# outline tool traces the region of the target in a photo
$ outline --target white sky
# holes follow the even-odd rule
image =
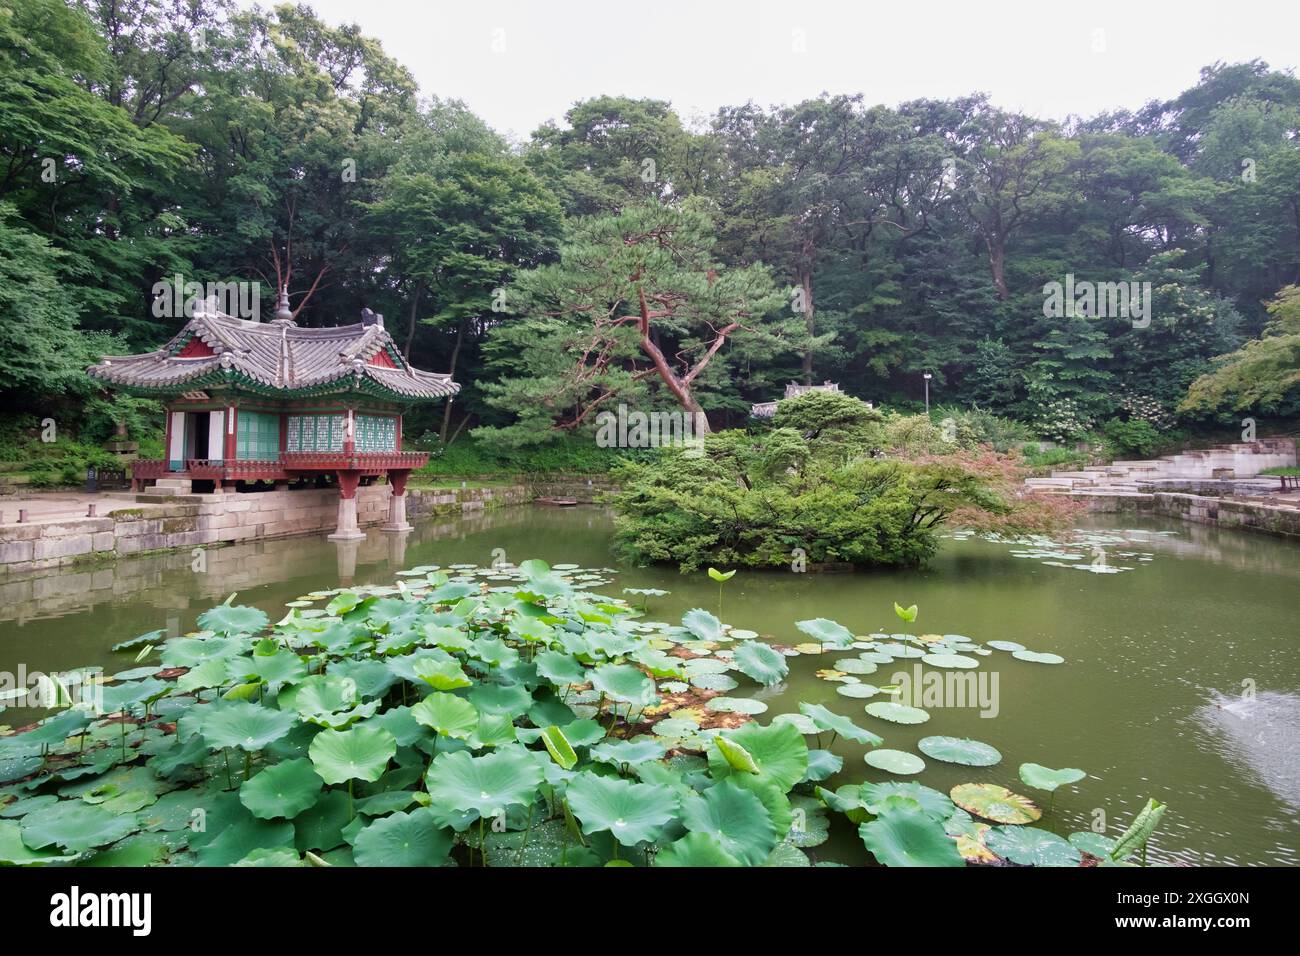
[[[1168,98],[1194,84],[1203,65],[1262,58],[1275,68],[1300,67],[1300,4],[1294,0],[1057,2],[805,0],[306,0],[329,23],[355,22],[415,74],[423,94],[462,100],[498,131],[523,139],[545,119],[559,119],[574,101],[604,94],[668,99],[688,121],[729,103],[793,103],[821,92],[865,94],[868,102],[892,105],[915,97],[952,97],[985,90],[999,106],[1057,119]],[[805,53],[794,50],[802,37]]]

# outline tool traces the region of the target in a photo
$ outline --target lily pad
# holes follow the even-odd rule
[[[970,739],[945,736],[930,736],[919,740],[918,749],[931,758],[947,763],[969,766],[992,766],[1001,761],[1001,754],[997,749],[988,744]]]
[[[1061,786],[1071,784],[1083,779],[1086,775],[1085,771],[1074,768],[1052,769],[1033,763],[1023,763],[1019,769],[1019,774],[1023,783],[1032,788],[1051,793]]]
[[[866,705],[865,709],[867,713],[880,719],[895,723],[909,725],[925,723],[930,719],[929,713],[922,709],[890,701],[879,701]]]
[[[734,659],[736,666],[741,672],[762,684],[768,685],[777,683],[787,676],[789,668],[785,657],[766,644],[756,641],[746,641],[736,646]]]
[[[957,669],[972,669],[978,667],[979,663],[977,659],[960,654],[952,653],[930,653],[922,656],[922,661],[934,667]]]
[[[1037,828],[1025,826],[1000,826],[992,829],[986,836],[986,844],[991,851],[1015,863],[1036,866],[1078,866],[1081,861],[1080,852],[1065,839],[1054,833]]]
[[[1041,817],[1042,811],[1028,798],[1013,792],[1004,787],[989,783],[969,783],[955,786],[949,793],[954,803],[971,813],[997,823],[1022,825],[1034,822]]]
[[[1064,663],[1065,658],[1059,655],[1052,653],[1043,653],[1024,650],[1019,650],[1012,653],[1012,657],[1024,661],[1045,664],[1059,664]]]
[[[855,743],[877,746],[884,741],[879,736],[854,724],[849,718],[835,713],[822,705],[800,702],[799,707],[800,711],[811,719],[819,730],[829,731]]]
[[[912,775],[922,772],[925,768],[925,763],[921,758],[904,751],[887,749],[870,750],[864,757],[864,761],[870,766],[892,773],[900,775]]]

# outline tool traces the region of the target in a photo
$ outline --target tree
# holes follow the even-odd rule
[[[577,428],[608,401],[634,396],[633,387],[653,382],[666,399],[694,417],[702,431],[710,429],[699,391],[708,383],[730,384],[724,367],[730,361],[766,359],[782,347],[783,321],[771,317],[783,302],[765,266],[726,269],[712,257],[713,223],[698,203],[676,205],[648,203],[614,215],[583,221],[560,251],[560,262],[522,275],[509,294],[520,297],[523,321],[507,321],[495,331],[489,348],[502,381],[489,387],[489,403],[520,415],[521,430],[539,440],[543,418],[563,431]],[[530,347],[548,358],[544,366],[523,353]],[[733,338],[742,346],[727,353]]]
[[[1221,357],[1219,367],[1193,381],[1180,407],[1184,412],[1205,414],[1230,411],[1255,411],[1294,414],[1300,410],[1300,286],[1291,285],[1282,289],[1267,306],[1270,320],[1262,337],[1248,342],[1238,351]]]

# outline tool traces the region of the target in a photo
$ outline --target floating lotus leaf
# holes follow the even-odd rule
[[[709,833],[693,832],[669,845],[656,855],[654,862],[655,867],[688,867],[695,868],[738,867],[744,864],[725,850],[720,841]]]
[[[346,731],[323,730],[314,737],[309,748],[309,755],[317,773],[326,783],[336,784],[355,779],[375,781],[383,774],[389,762],[396,753],[396,740],[392,733],[381,727],[363,724]]]
[[[626,846],[634,846],[641,842],[654,839],[660,828],[676,816],[678,797],[674,791],[661,787],[635,783],[584,773],[576,777],[568,785],[567,798],[570,809],[581,823],[583,832],[589,834],[608,830],[618,842]]]
[[[665,756],[667,750],[660,743],[650,738],[643,737],[633,740],[610,740],[591,747],[588,753],[592,760],[607,763],[632,765],[659,760]]]
[[[220,605],[198,615],[198,627],[220,634],[256,633],[266,628],[269,623],[269,618],[264,612],[256,608],[245,606],[236,606]]]
[[[992,766],[1001,761],[1001,753],[990,745],[970,739],[945,736],[930,736],[919,740],[918,747],[925,755],[942,762],[968,766]]]
[[[931,666],[941,668],[968,669],[977,668],[979,663],[977,659],[959,654],[951,653],[932,653],[923,655],[922,660]]]
[[[1027,786],[1048,792],[1053,792],[1061,786],[1071,784],[1083,779],[1086,775],[1085,771],[1073,768],[1053,769],[1033,763],[1025,763],[1020,766],[1019,771],[1020,778]]]
[[[0,818],[20,818],[37,809],[57,803],[59,798],[53,794],[42,794],[34,796],[19,798],[0,807]]]
[[[832,620],[824,618],[819,618],[796,622],[796,627],[802,632],[808,635],[824,646],[829,645],[838,648],[848,647],[852,642],[854,638],[853,634],[846,628]]]
[[[136,831],[139,827],[133,815],[119,815],[81,800],[73,799],[36,809],[24,817],[21,822],[22,841],[30,848],[38,850],[51,845],[58,845],[71,852],[81,852],[115,842]]]
[[[865,762],[870,766],[892,773],[903,775],[911,775],[922,772],[925,767],[924,761],[913,754],[903,751],[887,749],[870,750],[864,757]]]
[[[877,664],[857,658],[838,659],[834,664],[834,669],[842,673],[861,675],[868,675],[876,672]]]
[[[696,608],[687,612],[682,619],[682,625],[691,633],[701,640],[708,641],[716,641],[722,634],[722,625],[718,618],[704,609]]]
[[[592,670],[591,681],[594,688],[613,700],[631,704],[641,707],[649,706],[657,700],[657,693],[654,681],[639,669],[631,665],[604,664]]]
[[[893,659],[903,659],[920,658],[924,656],[926,652],[918,647],[892,642],[878,644],[876,650],[887,654]]]
[[[768,710],[768,705],[762,701],[750,698],[739,698],[722,696],[710,699],[705,705],[706,709],[713,711],[751,715],[761,714]]]
[[[199,730],[209,747],[216,749],[231,747],[251,751],[259,751],[285,736],[297,722],[296,715],[246,702],[236,702],[221,705],[220,709],[204,716]]]
[[[453,843],[452,831],[438,827],[432,814],[427,809],[422,808],[406,813],[395,813],[375,820],[358,833],[353,845],[353,854],[357,865],[364,867],[422,867],[439,866],[444,863]]]
[[[753,793],[726,779],[707,790],[701,796],[689,796],[683,800],[681,807],[681,821],[689,831],[707,833],[715,837],[726,851],[750,865],[759,865],[765,860],[777,843],[778,836],[770,816],[761,800]]]
[[[762,684],[768,685],[776,683],[787,676],[789,668],[784,656],[766,644],[756,641],[746,641],[736,647],[734,659],[736,667],[743,673]]]
[[[1032,823],[1041,817],[1042,811],[1027,798],[998,785],[987,783],[969,783],[956,786],[949,793],[954,803],[973,814],[998,823],[1018,825]]]
[[[478,727],[479,712],[469,701],[451,694],[435,692],[411,708],[411,716],[420,724],[430,728],[440,735],[463,740]]]
[[[698,723],[682,718],[666,718],[655,723],[651,729],[656,736],[670,739],[694,736],[698,731]]]
[[[1025,650],[1024,645],[1011,641],[995,640],[991,640],[986,643],[990,647],[999,650],[1010,652]]]
[[[987,835],[985,842],[991,851],[1015,863],[1037,866],[1078,866],[1081,861],[1079,850],[1057,834],[1037,828],[1025,826],[1001,826],[993,828]]]
[[[890,722],[909,725],[925,723],[930,719],[930,715],[925,710],[891,701],[879,701],[866,705],[865,709],[868,714]]]
[[[531,804],[543,779],[543,773],[538,763],[520,745],[509,745],[484,756],[475,757],[464,751],[440,754],[433,759],[426,775],[427,790],[433,803],[445,810],[476,813],[482,817],[491,817],[512,807]]]
[[[883,742],[882,738],[869,731],[857,726],[848,718],[832,711],[822,705],[805,702],[800,702],[799,707],[800,711],[811,719],[820,730],[829,731],[852,742],[876,746]]]
[[[1065,659],[1059,655],[1051,653],[1043,653],[1024,650],[1013,651],[1012,656],[1017,659],[1030,662],[1045,664],[1059,664],[1064,663]]]
[[[1067,838],[1069,843],[1079,851],[1103,859],[1109,858],[1115,847],[1117,840],[1089,831],[1079,831],[1070,834]]]
[[[836,694],[853,699],[863,699],[874,696],[881,691],[875,684],[860,683],[845,683],[836,688]]]
[[[965,862],[941,823],[917,809],[893,809],[859,826],[859,834],[864,844],[880,864],[893,867],[947,867],[964,866]]]
[[[320,798],[323,782],[315,772],[310,759],[298,758],[285,761],[266,768],[243,783],[239,792],[240,800],[254,816],[263,819],[285,818],[292,819],[315,804]]]
[[[738,686],[738,682],[726,674],[703,673],[692,677],[690,684],[702,690],[719,691],[728,691],[734,689]]]

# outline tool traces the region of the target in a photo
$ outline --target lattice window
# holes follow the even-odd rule
[[[278,460],[280,455],[279,442],[279,415],[274,413],[247,412],[241,410],[237,415],[236,446],[236,459],[241,460]]]
[[[288,417],[286,443],[286,452],[315,452],[342,451],[346,421],[343,415],[293,415]]]
[[[356,434],[356,446],[358,451],[368,452],[391,451],[396,450],[396,419],[391,417],[364,415],[357,415],[355,420]]]

